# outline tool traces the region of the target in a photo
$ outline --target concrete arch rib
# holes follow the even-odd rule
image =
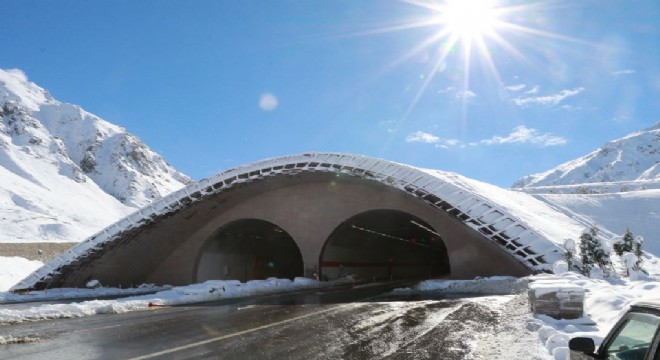
[[[25,289],[37,289],[59,286],[61,279],[71,273],[77,267],[84,266],[103,256],[106,251],[123,244],[132,235],[148,230],[149,226],[205,198],[257,180],[276,176],[306,173],[334,173],[374,181],[402,191],[421,200],[430,206],[447,213],[481,234],[533,272],[549,271],[554,261],[561,259],[562,250],[555,242],[541,234],[514,214],[510,213],[483,194],[459,181],[460,175],[418,168],[385,160],[358,155],[331,153],[306,153],[263,160],[228,170],[179,190],[137,211],[87,239],[36,271],[12,288],[16,290]]]

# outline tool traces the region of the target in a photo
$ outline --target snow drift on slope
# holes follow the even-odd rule
[[[630,228],[636,236],[640,235],[644,237],[643,247],[647,251],[657,256],[660,252],[660,190],[645,190],[611,194],[535,194],[534,197],[545,202],[550,206],[572,218],[581,218],[583,222],[594,224],[599,227],[620,235],[624,233],[626,228]],[[577,234],[571,238],[577,238]]]

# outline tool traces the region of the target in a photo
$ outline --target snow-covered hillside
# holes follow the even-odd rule
[[[595,224],[616,234],[623,234],[626,228],[630,228],[635,235],[642,235],[645,239],[645,249],[656,255],[660,255],[660,190],[647,190],[608,194],[537,194],[533,196],[545,202],[554,208],[574,218],[580,218],[583,222]]]
[[[0,223],[2,228],[0,242],[81,241],[93,233],[135,210],[179,188],[192,180],[174,169],[138,139],[121,128],[85,111],[77,106],[56,101],[47,91],[28,81],[24,73],[19,70],[0,70]]]
[[[630,134],[620,139],[609,142],[599,149],[587,155],[560,165],[546,172],[527,176],[515,182],[513,188],[527,188],[543,186],[549,187],[582,184],[587,188],[572,188],[572,192],[590,192],[590,185],[594,184],[597,188],[595,192],[613,191],[638,190],[649,188],[656,188],[660,180],[660,122],[648,129]],[[597,187],[599,183],[618,184],[609,188]]]
[[[629,227],[635,235],[642,235],[645,239],[645,249],[656,256],[660,255],[660,122],[651,128],[628,135],[620,139],[609,142],[604,147],[578,159],[568,162],[546,172],[525,177],[514,184],[516,190],[528,193],[559,211],[583,223],[594,224],[610,234],[621,234]]]

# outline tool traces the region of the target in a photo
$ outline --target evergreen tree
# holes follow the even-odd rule
[[[590,230],[590,231],[594,240],[594,252],[593,257],[596,265],[602,269],[605,273],[609,273],[610,269],[612,265],[609,252],[606,252],[603,246],[602,240],[598,236],[598,228],[594,225]]]
[[[633,253],[635,254],[637,258],[637,262],[635,265],[635,270],[639,271],[643,271],[641,264],[642,264],[642,244],[644,240],[642,236],[637,236],[634,240],[634,249]]]
[[[571,239],[565,239],[564,243],[564,247],[565,251],[564,256],[563,256],[566,262],[568,267],[568,272],[569,270],[570,272],[573,267],[573,262],[575,250],[575,242]]]
[[[611,265],[609,254],[603,249],[602,244],[598,236],[598,229],[596,226],[592,226],[591,228],[583,232],[580,238],[580,247],[582,264],[582,273],[588,277],[594,265],[595,265],[602,269],[605,273],[609,273]]]
[[[589,277],[592,268],[594,263],[592,256],[591,245],[593,241],[592,237],[589,231],[584,231],[580,237],[580,245],[579,243],[581,258],[582,266],[580,269],[582,274]]]
[[[613,248],[616,254],[619,256],[623,255],[623,253],[628,252],[633,252],[635,246],[634,241],[634,237],[632,231],[628,228],[627,228],[622,238],[621,238],[613,244]]]

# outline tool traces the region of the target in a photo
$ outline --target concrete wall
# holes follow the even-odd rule
[[[493,242],[455,218],[399,190],[379,183],[350,176],[325,173],[302,173],[295,175],[283,175],[261,179],[250,183],[240,184],[225,192],[207,197],[178,212],[167,215],[156,222],[123,235],[121,241],[100,252],[90,261],[80,265],[77,271],[53,281],[61,286],[79,285],[89,278],[99,279],[104,284],[126,286],[143,282],[178,285],[191,283],[204,278],[203,274],[198,277],[197,270],[206,242],[224,225],[240,219],[262,219],[279,226],[295,240],[302,255],[305,275],[310,276],[317,271],[323,245],[334,229],[347,219],[362,212],[379,209],[393,209],[406,212],[421,219],[432,226],[445,242],[451,269],[450,277],[459,279],[499,275],[525,276],[531,272],[528,268]]]
[[[337,226],[347,219],[359,213],[377,209],[396,209],[418,217],[433,226],[444,240],[448,251],[452,278],[471,278],[476,276],[507,275],[521,276],[530,273],[527,268],[481,235],[445,213],[433,208],[401,191],[372,182],[348,177],[342,178],[321,174],[314,176],[305,175],[306,181],[291,186],[277,187],[242,198],[196,231],[151,274],[149,281],[158,283],[169,282],[184,283],[197,280],[195,276],[196,263],[192,260],[197,257],[203,245],[212,233],[225,224],[242,218],[256,218],[268,221],[279,226],[294,238],[302,254],[306,277],[318,271],[319,258],[324,243]]]

